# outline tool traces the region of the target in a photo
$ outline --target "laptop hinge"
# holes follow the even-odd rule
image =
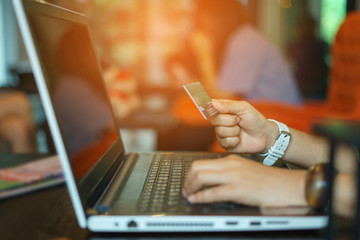
[[[90,215],[99,214],[104,214],[112,209],[112,205],[118,195],[119,192],[124,185],[126,180],[130,174],[132,169],[134,166],[137,159],[139,155],[135,153],[130,154],[122,157],[126,157],[126,160],[122,167],[117,170],[106,188],[93,208],[88,208],[86,212]]]

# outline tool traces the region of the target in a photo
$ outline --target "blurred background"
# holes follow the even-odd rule
[[[114,111],[127,151],[174,150],[221,151],[217,145],[213,129],[208,122],[204,120],[184,91],[181,85],[193,81],[201,81],[213,98],[249,99],[257,104],[256,99],[244,92],[231,92],[231,87],[226,88],[226,72],[223,67],[227,60],[226,56],[235,27],[226,31],[230,23],[222,23],[217,11],[206,16],[212,20],[205,24],[197,0],[47,0],[53,3],[86,15],[102,67],[106,84]],[[356,11],[360,4],[355,0],[241,0],[237,1],[245,10],[246,24],[256,29],[256,36],[262,36],[264,40],[258,40],[265,46],[271,46],[273,56],[280,56],[279,60],[294,83],[294,93],[298,94],[296,101],[281,100],[287,111],[304,111],[304,105],[313,102],[326,102],[331,82],[332,52],[335,37],[348,12]],[[0,150],[18,152],[55,152],[30,67],[14,16],[10,0],[0,1]],[[283,120],[280,113],[284,113],[283,106],[277,102],[265,108],[290,126],[301,128],[305,123],[295,115],[296,121],[288,119],[290,112]],[[211,29],[215,31],[224,30],[223,45],[218,44],[206,30]],[[263,52],[259,51],[248,51],[244,59],[260,59]],[[219,88],[222,92],[216,92],[217,85],[212,86],[214,79],[221,79]],[[264,67],[256,65],[254,60],[255,74]],[[273,101],[261,98],[262,103],[269,104]],[[305,126],[302,130],[312,132]],[[249,74],[244,70],[243,75]]]

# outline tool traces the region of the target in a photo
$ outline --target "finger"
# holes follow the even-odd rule
[[[226,127],[234,126],[238,124],[238,117],[236,115],[226,114],[219,114],[211,118],[211,123],[215,126],[228,126]]]
[[[193,179],[193,175],[197,174],[198,172],[207,171],[214,171],[223,169],[223,165],[215,160],[216,159],[212,159],[210,160],[197,160],[191,163],[191,165],[189,169],[186,174],[186,177],[184,183],[184,187],[187,183],[191,183],[192,180],[190,179]]]
[[[218,142],[222,148],[223,147],[225,149],[233,148],[237,147],[240,143],[240,141],[239,137],[235,137],[218,138]]]
[[[192,162],[190,167],[189,172],[195,171],[210,170],[215,170],[219,169],[219,164],[215,161],[218,159],[205,159],[201,160],[196,160]]]
[[[187,198],[189,202],[194,203],[207,203],[222,202],[226,202],[233,201],[233,192],[228,186],[224,185],[220,185],[212,187],[211,187],[197,192],[192,194]]]
[[[227,177],[225,174],[221,174],[221,172],[217,170],[205,170],[201,171],[198,171],[194,172],[186,177],[186,179],[184,183],[184,189],[187,196],[188,196],[196,192],[205,187],[224,184],[226,181]]]
[[[220,113],[230,114],[241,115],[244,113],[248,112],[252,107],[250,104],[245,101],[240,101],[222,100],[212,100],[212,104],[218,111]]]
[[[224,168],[224,161],[230,158],[231,159],[235,157],[236,158],[240,157],[236,155],[230,155],[223,157],[214,159],[210,159],[196,160],[192,162],[187,174],[189,175],[195,172],[207,170],[223,170]]]
[[[240,128],[239,126],[227,127],[219,126],[215,128],[216,135],[221,138],[232,137],[234,137],[239,136],[240,132]]]
[[[216,159],[211,159],[209,160],[206,159],[202,160],[197,160],[193,162],[192,163],[189,169],[186,174],[186,177],[184,182],[183,195],[186,196],[187,194],[185,188],[186,185],[191,184],[192,178],[193,180],[193,175],[197,173],[198,172],[210,170],[214,170],[214,171],[222,169],[222,164],[217,162]]]

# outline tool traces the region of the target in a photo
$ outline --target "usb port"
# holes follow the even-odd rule
[[[227,225],[233,226],[238,225],[238,222],[236,221],[227,221],[226,224]]]
[[[260,226],[261,224],[261,222],[259,221],[254,221],[249,223],[251,224],[249,225],[254,226]]]

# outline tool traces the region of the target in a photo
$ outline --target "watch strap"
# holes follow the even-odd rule
[[[268,166],[272,166],[277,160],[283,156],[289,144],[291,137],[291,135],[289,129],[286,125],[282,123],[272,119],[268,119],[268,120],[276,123],[279,129],[279,136],[276,141],[274,145],[269,149],[267,153],[263,154],[260,155],[265,157],[263,161],[263,164]]]

